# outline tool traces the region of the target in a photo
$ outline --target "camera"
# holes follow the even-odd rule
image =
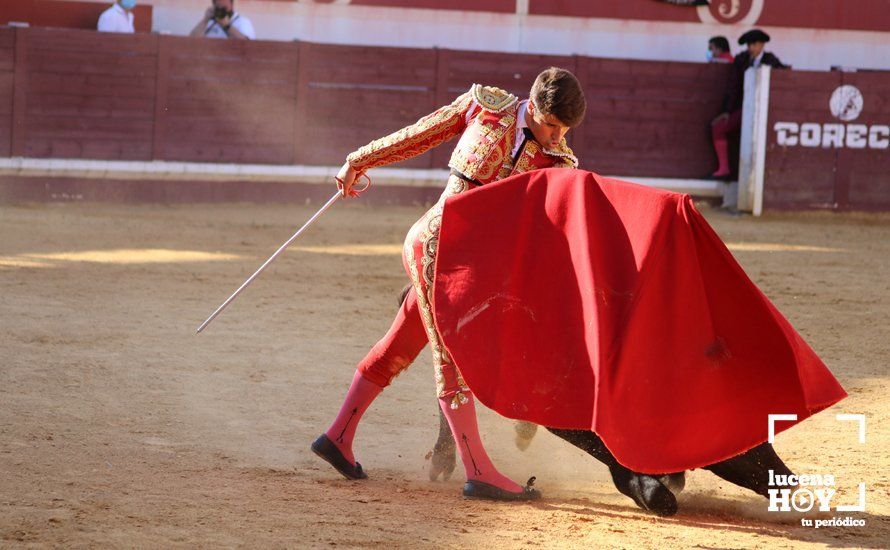
[[[233,15],[233,12],[228,10],[224,7],[218,7],[215,7],[213,17],[216,20],[220,20]]]

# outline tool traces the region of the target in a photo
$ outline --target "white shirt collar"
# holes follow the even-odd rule
[[[529,100],[525,99],[519,103],[518,108],[519,115],[517,118],[517,130],[521,130],[524,128],[528,127],[526,117],[528,110],[528,106]]]
[[[754,58],[752,62],[752,66],[757,67],[759,67],[762,62],[762,58],[763,58],[765,52],[761,51],[759,55],[755,58]]]
[[[524,134],[523,130],[528,127],[526,118],[529,100],[525,99],[518,104],[514,144],[511,152],[511,156],[515,156],[523,142]]]

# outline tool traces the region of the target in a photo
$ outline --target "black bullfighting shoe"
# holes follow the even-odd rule
[[[356,480],[369,478],[363,470],[361,464],[357,462],[353,465],[347,460],[341,452],[325,434],[322,434],[312,443],[311,448],[313,452],[331,465],[342,475],[348,479]]]
[[[472,499],[480,499],[506,501],[529,501],[541,499],[541,492],[532,487],[536,478],[533,476],[528,481],[526,485],[521,492],[515,493],[478,480],[468,480],[465,484],[463,490],[463,496]]]

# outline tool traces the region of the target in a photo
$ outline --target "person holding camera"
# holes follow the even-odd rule
[[[190,33],[191,37],[199,37],[203,36],[212,38],[231,39],[252,40],[256,38],[254,27],[248,18],[234,11],[234,0],[212,0],[212,4],[206,11],[202,20],[198,22]]]

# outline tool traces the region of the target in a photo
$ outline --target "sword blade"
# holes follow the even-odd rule
[[[295,240],[315,221],[342,196],[338,190],[322,207],[273,254],[230,296],[198,327],[196,334],[200,333],[258,276]]]

